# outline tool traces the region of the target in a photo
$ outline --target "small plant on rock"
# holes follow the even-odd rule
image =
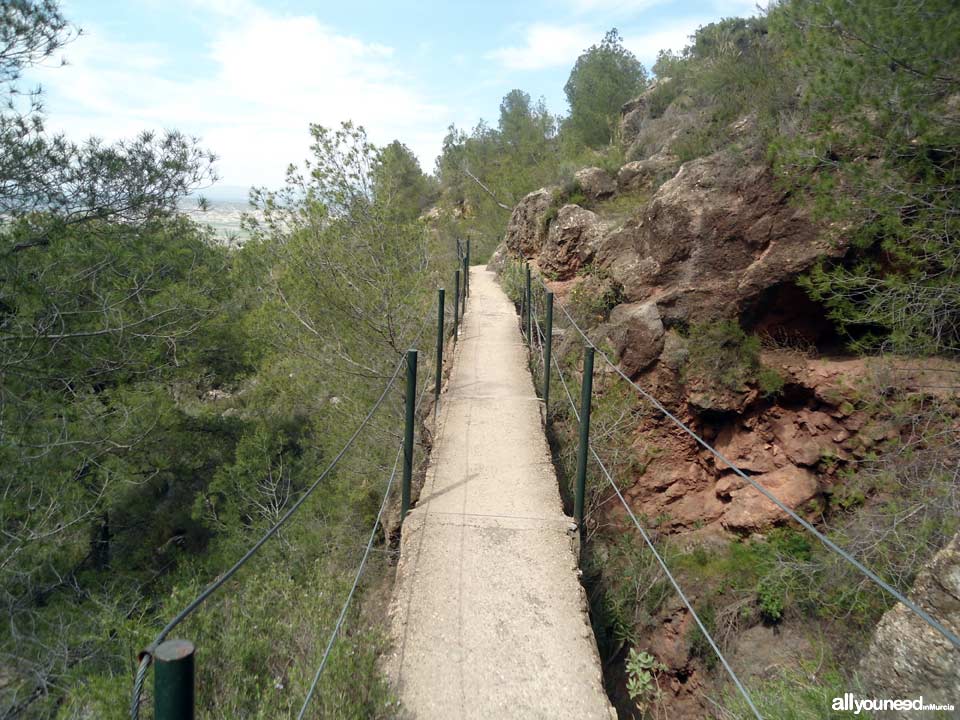
[[[747,334],[736,320],[701,322],[690,326],[688,340],[689,355],[685,373],[686,378],[703,381],[733,391],[741,391],[747,383],[755,378],[760,368],[760,341],[756,336]]]
[[[630,698],[641,712],[645,710],[660,698],[661,693],[657,680],[657,674],[666,671],[666,666],[649,653],[638,652],[631,647],[626,665],[627,675],[627,690]]]
[[[760,368],[757,379],[760,390],[764,398],[779,396],[782,392],[785,382],[784,377],[775,369],[765,366]]]

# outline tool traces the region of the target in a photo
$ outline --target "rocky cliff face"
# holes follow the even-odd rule
[[[842,229],[817,226],[804,206],[778,185],[765,160],[749,150],[750,117],[735,123],[731,131],[744,141],[683,164],[671,148],[699,119],[672,106],[659,118],[651,118],[645,95],[624,107],[620,131],[632,159],[614,175],[593,167],[577,172],[579,205],[554,186],[529,194],[515,207],[498,257],[528,258],[539,269],[560,302],[572,302],[577,288],[595,281],[616,289],[618,301],[587,331],[597,346],[609,349],[623,371],[640,382],[733,462],[795,511],[816,522],[829,510],[829,497],[842,489],[841,472],[883,443],[899,438],[902,430],[885,410],[865,400],[876,396],[878,377],[894,375],[902,391],[923,393],[940,384],[950,384],[957,367],[922,361],[888,365],[829,353],[840,346],[824,310],[796,285],[796,278],[821,258],[843,256]],[[764,532],[787,521],[787,516],[724,464],[656,414],[637,412],[629,441],[633,473],[617,479],[636,515],[657,519],[658,529],[699,543]],[[776,382],[766,387],[755,377],[724,384],[689,373],[690,327],[731,320],[766,340],[758,363]],[[672,718],[703,717],[702,676],[685,643],[690,619],[682,606],[664,608],[646,646],[669,667]],[[886,622],[875,643],[880,654],[900,652],[906,665],[935,673],[931,691],[948,689],[936,657],[921,662],[915,648],[896,646],[896,627],[909,619],[897,616]],[[606,504],[602,523],[629,527],[626,514],[616,502]],[[939,598],[953,603],[946,570],[939,572]],[[564,333],[558,352],[573,350],[576,333]],[[889,678],[875,673],[877,687]]]
[[[960,698],[960,665],[956,658],[957,651],[938,633],[900,604],[884,615],[877,629],[872,644],[860,663],[860,672],[865,698],[916,699],[922,697],[925,704],[950,705],[956,706]],[[960,633],[960,535],[956,535],[934,558],[920,574],[911,593],[911,599],[955,633]],[[919,710],[877,712],[874,716],[880,720],[928,718],[932,713]]]

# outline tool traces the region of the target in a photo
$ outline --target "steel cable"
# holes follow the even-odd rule
[[[812,534],[827,548],[845,560],[878,586],[904,605],[944,637],[956,648],[960,649],[960,638],[899,591],[884,580],[845,550],[837,545],[794,511],[782,502],[768,490],[745,473],[666,408],[652,395],[629,377],[599,348],[590,339],[571,316],[563,304],[559,304],[561,310],[586,343],[596,351],[616,373],[636,390],[668,419],[773,503],[806,530]],[[547,288],[539,276],[538,280],[544,288]]]
[[[640,524],[608,471],[593,446],[588,444],[591,454],[607,478],[648,547],[652,552],[659,565],[673,586],[681,600],[691,615],[737,688],[758,720],[763,720],[762,716],[754,704],[750,695],[718,647],[674,577],[646,531]],[[555,366],[574,415],[579,423],[580,416],[559,363],[555,361]]]
[[[377,529],[380,525],[396,475],[403,446],[401,441],[395,460],[392,471],[389,477],[382,502],[373,526],[362,558],[351,588],[348,594],[329,639],[320,663],[303,704],[296,719],[302,720],[315,693],[317,686],[328,661],[330,654],[344,622],[349,607],[358,587],[375,539]],[[424,373],[424,383],[415,404],[415,415],[419,410],[427,390],[431,385],[433,378],[433,373]],[[434,351],[434,363],[438,359]]]
[[[145,678],[153,653],[173,629],[222,586],[284,525],[309,497],[334,468],[350,448],[384,401],[395,382],[405,362],[401,358],[383,391],[366,416],[345,444],[322,473],[275,524],[227,571],[213,582],[181,611],[164,627],[154,640],[141,654],[140,662],[135,680],[130,710],[132,720],[138,720],[140,699]]]
[[[212,583],[182,610],[163,628],[150,645],[141,652],[131,696],[130,715],[133,720],[139,720],[140,702],[148,668],[152,661],[153,653],[174,628],[178,625],[230,579],[297,511],[335,467],[351,447],[385,400],[393,386],[405,362],[405,357],[401,357],[383,391],[354,432],[322,473],[275,524],[229,569]],[[412,345],[416,345],[422,337],[424,330],[422,327]],[[425,392],[426,386],[420,396],[421,400]]]
[[[302,720],[314,695],[321,676],[326,666],[330,654],[344,622],[349,607],[358,587],[375,539],[377,530],[380,526],[383,514],[387,506],[391,488],[395,479],[399,462],[403,449],[402,442],[399,447],[391,474],[388,480],[383,499],[374,523],[363,555],[352,586],[329,638],[323,656],[301,708],[297,716],[298,720]]]

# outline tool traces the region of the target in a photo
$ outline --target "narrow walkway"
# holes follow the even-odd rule
[[[448,387],[441,400],[439,432],[420,501],[405,519],[398,572],[391,611],[393,647],[387,668],[405,710],[417,720],[524,718],[609,720],[616,717],[603,690],[600,664],[578,574],[568,518],[563,514],[555,476],[514,308],[488,271],[473,266],[470,276],[470,297]]]

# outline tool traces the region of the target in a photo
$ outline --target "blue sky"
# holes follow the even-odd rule
[[[612,27],[618,27],[627,45],[649,69],[661,47],[681,49],[687,36],[700,25],[724,17],[753,14],[756,0],[544,0],[464,2],[357,0],[310,2],[302,0],[132,0],[120,3],[91,0],[67,0],[62,4],[69,19],[84,29],[83,35],[63,50],[68,67],[36,69],[28,78],[44,85],[50,127],[80,139],[93,134],[110,141],[132,136],[142,129],[177,128],[197,136],[218,155],[221,186],[280,185],[287,164],[301,161],[309,151],[308,123],[334,125],[347,118],[365,126],[377,144],[399,139],[416,152],[425,170],[431,170],[448,125],[472,128],[481,117],[495,124],[501,97],[515,87],[544,98],[554,114],[567,111],[562,87],[577,56]]]

